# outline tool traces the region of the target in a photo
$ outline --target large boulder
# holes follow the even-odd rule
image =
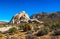
[[[11,23],[12,23],[15,24],[13,23],[17,24],[23,22],[27,22],[28,23],[29,18],[30,20],[29,16],[24,12],[26,11],[24,11],[20,12],[19,14],[17,14],[14,16],[13,17],[11,21]]]
[[[12,20],[9,22],[14,24],[25,23],[44,23],[39,21],[39,20],[32,18],[34,19],[30,19],[28,15],[28,13],[27,15],[25,11],[23,11],[13,16]]]

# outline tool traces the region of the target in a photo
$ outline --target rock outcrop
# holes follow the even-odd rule
[[[10,23],[16,24],[23,23],[31,23],[35,22],[39,23],[41,22],[36,19],[30,19],[28,15],[28,13],[27,15],[25,11],[23,11],[19,13],[14,16],[13,17]]]
[[[29,19],[30,19],[28,15],[24,12],[26,11],[23,11],[17,14],[12,18],[11,23],[15,24],[13,23],[17,24],[23,22],[27,22],[27,24]]]
[[[30,17],[30,18],[34,19],[32,18],[35,18],[39,20],[44,21],[44,23],[54,23],[54,22],[59,24],[60,22],[60,12],[53,12],[51,13],[41,12],[36,14],[35,14]]]

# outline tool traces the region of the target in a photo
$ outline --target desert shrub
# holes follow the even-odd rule
[[[39,30],[38,33],[35,34],[38,36],[42,36],[48,34],[48,30],[44,28],[44,29]]]
[[[26,37],[26,39],[38,39],[37,36],[34,35],[32,31],[28,31]]]
[[[22,24],[21,23],[20,28],[24,30],[22,31],[26,31],[31,30],[31,25],[27,23],[28,24]]]
[[[0,32],[0,37],[3,37],[5,35],[1,33]]]
[[[26,36],[26,39],[39,39],[37,36],[29,34],[29,35]]]
[[[58,23],[54,23],[56,22],[52,23],[46,23],[44,24],[46,28],[47,26],[50,30],[51,31],[55,30],[60,29],[60,24]]]
[[[19,39],[16,37],[11,37],[11,39]]]
[[[60,35],[60,30],[53,30],[55,31],[51,34],[56,36],[59,35]]]
[[[44,23],[45,26],[51,26],[53,24],[51,23]]]
[[[10,28],[9,31],[8,29],[9,33],[14,34],[14,33],[18,33],[20,32],[16,29],[18,28],[13,27],[14,28]]]
[[[54,23],[54,25],[53,23],[51,27],[50,25],[50,29],[53,31],[54,30],[60,29],[60,24]]]
[[[6,39],[10,39],[10,38],[9,34],[6,34]]]
[[[25,24],[24,31],[31,30],[31,28],[30,24]]]

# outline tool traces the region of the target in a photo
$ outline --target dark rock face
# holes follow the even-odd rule
[[[42,13],[35,14],[30,17],[33,18],[38,18],[36,19],[41,20],[45,22],[58,22],[59,24],[60,20],[60,12],[56,12],[48,14],[44,12],[40,12]]]
[[[32,15],[31,18],[43,19],[43,18],[47,16],[47,14],[43,12],[41,13]]]

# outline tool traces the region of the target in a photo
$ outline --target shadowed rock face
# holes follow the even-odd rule
[[[31,23],[35,22],[39,23],[41,22],[36,19],[30,19],[28,15],[27,15],[25,11],[20,12],[19,14],[17,14],[14,16],[13,17],[11,21],[11,23],[15,24],[24,23],[30,23],[31,21]]]
[[[38,13],[31,16],[30,18],[35,18],[39,20],[41,20],[47,23],[49,22],[53,22],[51,23],[55,22],[60,23],[60,12],[54,12],[49,14],[45,12],[40,12],[42,13]]]

